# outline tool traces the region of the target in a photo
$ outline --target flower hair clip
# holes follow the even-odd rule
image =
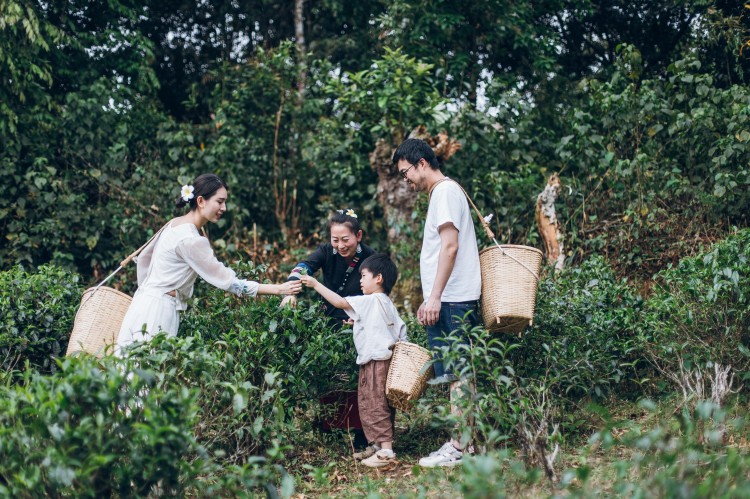
[[[337,210],[338,213],[343,214],[344,214],[353,218],[357,218],[357,215],[353,209],[347,209],[345,210]]]
[[[180,192],[181,197],[186,203],[193,199],[194,195],[194,186],[192,185],[183,185],[181,188],[181,194]]]

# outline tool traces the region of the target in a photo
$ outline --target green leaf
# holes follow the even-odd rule
[[[247,405],[247,399],[242,393],[238,392],[233,397],[233,407],[235,415],[239,415],[241,413],[246,409]]]

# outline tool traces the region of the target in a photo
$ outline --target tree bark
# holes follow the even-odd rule
[[[536,204],[536,220],[538,229],[543,241],[548,263],[554,265],[555,269],[560,270],[563,268],[565,256],[564,251],[563,239],[558,220],[556,216],[555,203],[561,188],[561,183],[557,174],[553,174],[549,179],[545,188],[538,196]]]
[[[377,197],[384,211],[386,225],[388,229],[387,237],[390,248],[394,248],[399,242],[404,234],[414,234],[419,225],[419,220],[412,220],[412,213],[416,203],[417,197],[412,191],[408,183],[404,182],[396,167],[392,162],[393,154],[398,145],[395,140],[379,139],[374,150],[369,156],[370,165],[378,175]],[[431,136],[423,125],[419,125],[410,133],[409,138],[418,138],[423,140],[431,146],[442,163],[460,149],[461,145],[457,142],[449,138],[445,132],[441,132],[436,136]]]
[[[305,62],[306,50],[306,46],[304,30],[304,6],[305,0],[295,0],[294,7],[294,15],[295,41],[298,52],[299,61],[298,62],[298,69],[297,88],[300,100],[303,100],[306,88],[306,66]]]

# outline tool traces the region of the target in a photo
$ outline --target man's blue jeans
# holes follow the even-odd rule
[[[445,368],[442,361],[442,357],[437,348],[452,344],[447,342],[443,339],[449,336],[454,331],[460,331],[459,344],[466,344],[465,333],[461,329],[462,324],[467,324],[469,329],[479,324],[478,307],[478,301],[470,301],[466,302],[442,302],[438,321],[432,326],[427,326],[426,329],[430,348],[436,361],[434,365],[436,379],[442,376],[448,376],[452,381],[458,378]]]

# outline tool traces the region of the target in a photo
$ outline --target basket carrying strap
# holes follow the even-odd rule
[[[86,302],[91,299],[98,289],[113,277],[134,258],[144,250],[169,224],[169,222],[161,227],[148,241],[122,261],[116,270],[109,275],[102,281],[94,287],[93,291],[89,295],[80,305],[74,319],[77,318],[78,313]]]
[[[395,331],[395,320],[390,317],[385,309],[385,307],[379,298],[376,296],[375,298],[379,305],[384,318],[385,318],[386,324],[389,332],[393,337],[395,342],[398,343],[399,339],[398,335]]]
[[[495,244],[501,252],[502,255],[507,256],[523,267],[539,282],[540,277],[526,265],[511,255],[505,252],[496,239],[494,233],[490,228],[487,220],[483,216],[466,191],[459,183],[447,177],[443,179],[439,180],[433,185],[432,189],[439,183],[445,180],[453,181],[462,191],[470,204],[476,213],[481,224],[487,235]],[[430,189],[430,195],[432,190]]]

